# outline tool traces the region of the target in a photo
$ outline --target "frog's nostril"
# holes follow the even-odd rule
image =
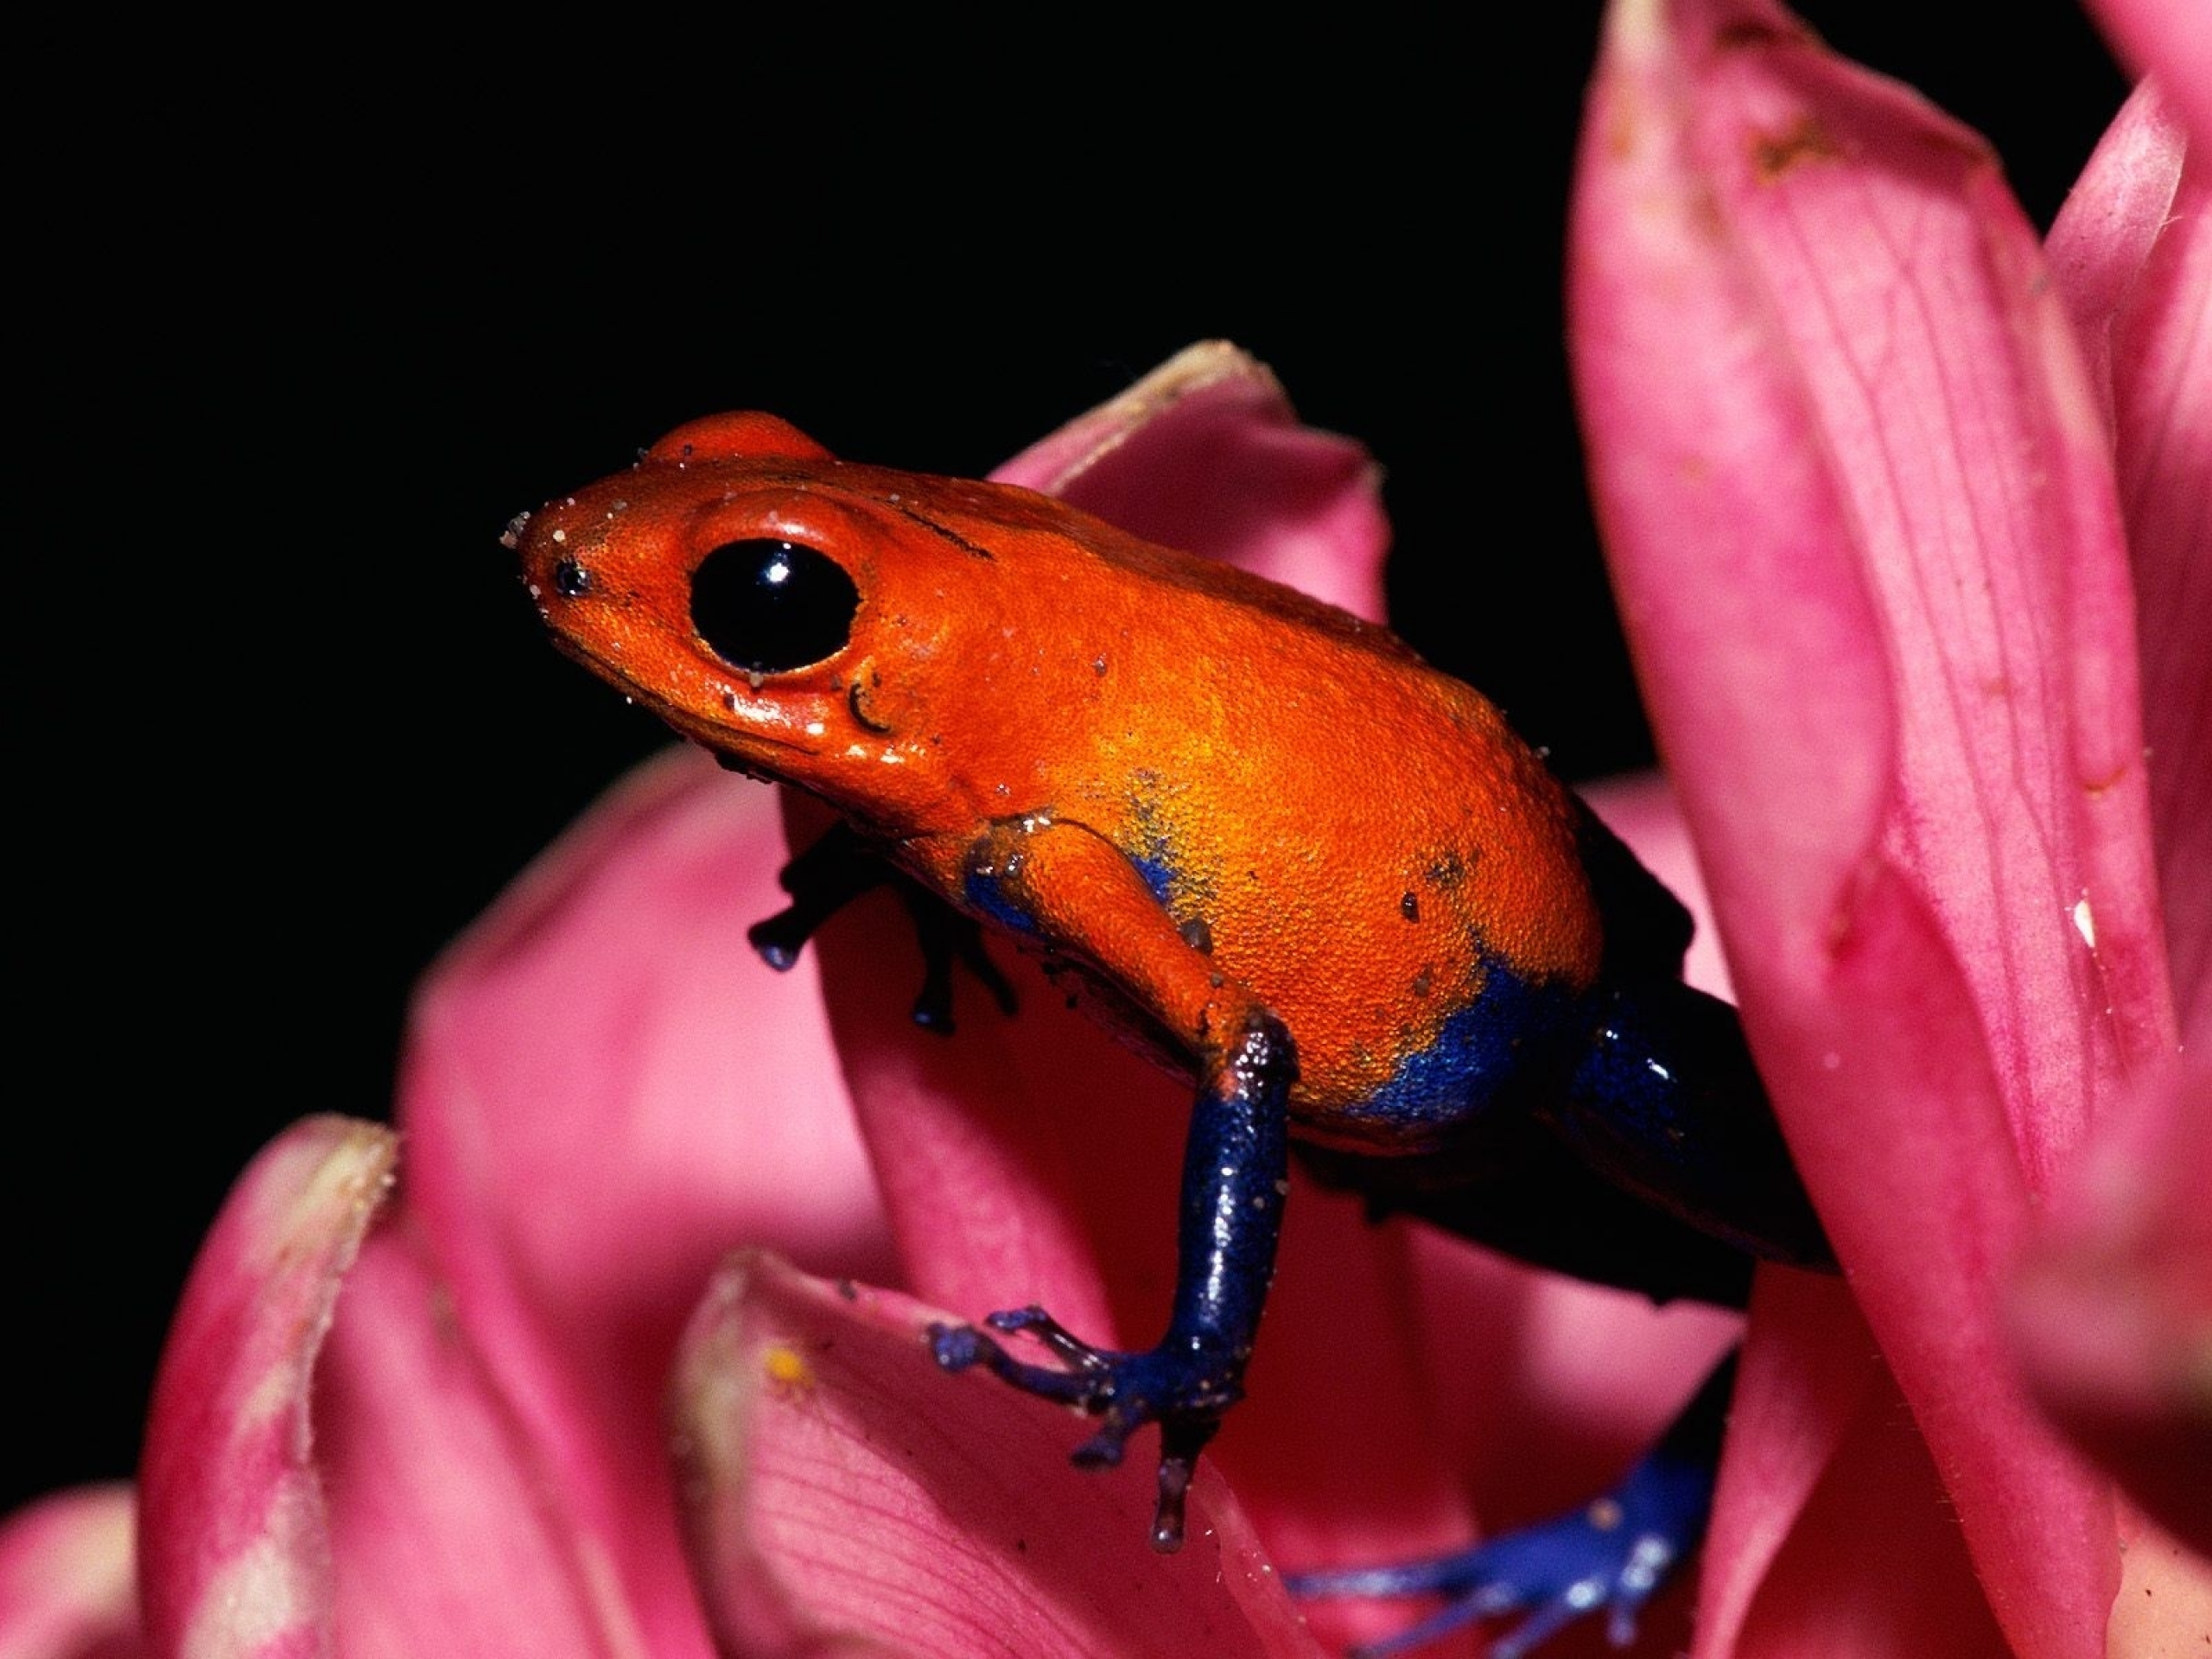
[[[573,557],[564,556],[555,563],[552,571],[554,588],[563,596],[570,599],[580,597],[589,590],[591,584],[590,574]]]

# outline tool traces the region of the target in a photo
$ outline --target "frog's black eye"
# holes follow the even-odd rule
[[[848,572],[827,556],[802,543],[774,539],[750,539],[727,543],[709,553],[691,577],[691,613],[694,629],[717,655],[734,667],[754,673],[786,671],[823,661],[847,644],[860,601],[857,588]]]

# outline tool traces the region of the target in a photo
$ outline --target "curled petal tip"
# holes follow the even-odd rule
[[[1071,423],[995,471],[993,477],[1050,493],[1147,539],[1244,566],[1370,619],[1381,616],[1380,563],[1389,538],[1381,504],[1379,472],[1361,444],[1302,424],[1271,370],[1236,346],[1217,340],[1189,346],[1119,396]]]
[[[254,1656],[327,1651],[333,1633],[328,1519],[313,1456],[309,1385],[341,1285],[391,1181],[397,1137],[382,1126],[327,1116],[305,1119],[278,1137],[248,1167],[233,1188],[191,1272],[156,1381],[140,1478],[143,1598],[149,1640],[158,1652],[203,1644]]]

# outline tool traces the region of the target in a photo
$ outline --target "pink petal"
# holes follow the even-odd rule
[[[2115,1476],[2137,1504],[2182,1541],[2210,1558],[2212,1552],[2212,1070],[2202,1066],[2162,1079],[2137,1103],[2137,1121],[2104,1141],[2073,1173],[2015,1274],[2009,1307],[2013,1340],[2032,1394],[2073,1440]]]
[[[1379,500],[1379,472],[1363,448],[1351,440],[1300,425],[1279,383],[1265,366],[1225,341],[1189,346],[1119,397],[1071,423],[995,471],[993,477],[1052,493],[1153,542],[1239,564],[1374,620],[1382,614],[1381,569],[1390,532]]]
[[[1662,1315],[1637,1300],[1567,1286],[1403,1229],[1364,1227],[1355,1205],[1300,1184],[1288,1210],[1284,1252],[1246,1403],[1233,1414],[1214,1453],[1280,1558],[1303,1566],[1396,1558],[1470,1541],[1476,1535],[1462,1494],[1447,1483],[1455,1467],[1522,1521],[1579,1500],[1612,1478],[1688,1395],[1736,1328],[1732,1318],[1686,1309]],[[1172,1273],[1174,1189],[1188,1096],[1061,1007],[1041,981],[1024,980],[1022,1014],[1009,1028],[980,1014],[944,1048],[916,1045],[899,987],[880,982],[904,922],[887,908],[834,927],[820,944],[838,1039],[914,1284],[934,1300],[969,1312],[1040,1300],[1077,1329],[1125,1344],[1150,1340],[1164,1316]],[[1220,480],[1257,469],[1297,515],[1312,495],[1268,463],[1319,464],[1333,493],[1357,489],[1355,523],[1375,523],[1368,467],[1349,445],[1296,432],[1272,380],[1255,371],[1206,387],[1226,402],[1137,392],[1025,455],[1012,470],[1051,483],[1059,474],[1036,459],[1081,455],[1073,488],[1109,482],[1155,514],[1144,531],[1193,546],[1198,538],[1157,522],[1154,501],[1176,505],[1195,525],[1214,524]],[[1334,1643],[1402,1626],[1403,1612],[1344,1603],[1311,1610]],[[1219,458],[1224,410],[1270,440],[1231,467]],[[1339,558],[1366,557],[1380,547],[1380,531],[1336,543]],[[1423,1344],[1440,1330],[1459,1339],[1446,1350]],[[1144,384],[1178,387],[1174,365]],[[1238,504],[1234,521],[1251,524],[1251,504]]]
[[[2145,83],[2130,97],[2101,140],[2051,227],[2044,249],[2063,302],[2076,327],[2094,390],[2108,400],[2112,392],[2114,322],[2142,274],[2145,257],[2171,226],[2186,144],[2181,124],[2165,100]]]
[[[1177,1556],[1155,1556],[1146,1542],[1153,1483],[1141,1460],[1099,1476],[1076,1471],[1064,1461],[1071,1415],[976,1377],[946,1378],[929,1361],[922,1332],[936,1313],[896,1295],[809,1280],[770,1257],[745,1255],[716,1281],[687,1345],[676,1405],[696,1560],[725,1649],[766,1658],[879,1650],[925,1656],[1319,1656],[1218,1479],[1203,1471],[1192,1492],[1190,1541]]]
[[[906,912],[885,893],[848,907],[810,943],[844,1074],[874,1156],[906,1281],[930,1300],[976,1312],[1033,1300],[1049,1303],[1073,1329],[1100,1330],[1111,1317],[1081,1225],[1082,1207],[1061,1123],[1101,1113],[1145,1126],[1166,1113],[1129,1109],[1127,1092],[1166,1094],[1160,1079],[1096,1039],[1090,1022],[1069,1013],[1029,963],[997,945],[997,959],[1012,967],[1021,1014],[1011,1022],[1000,1017],[971,979],[956,982],[956,1035],[940,1040],[917,1031],[910,1014],[919,958]],[[810,845],[831,821],[821,806],[792,794],[785,798],[792,845]]]
[[[2004,1375],[1993,1280],[2037,1191],[2125,1078],[2171,1041],[2150,881],[2127,597],[2109,471],[2066,322],[2046,294],[2035,245],[1982,145],[1906,92],[1827,57],[1770,5],[1619,5],[1588,122],[1573,246],[1576,361],[1599,501],[1644,683],[1707,865],[1762,1071],[1864,1307],[1936,1455],[2006,1636],[2029,1656],[2096,1651],[2115,1579],[2109,1513],[2100,1490],[2051,1440]]]
[[[141,1652],[133,1535],[135,1526],[131,1491],[118,1484],[79,1489],[46,1497],[0,1522],[0,1652],[16,1659],[135,1659]]]
[[[335,1623],[347,1659],[413,1659],[414,1655],[627,1656],[645,1652],[605,1562],[577,1539],[563,1494],[491,1384],[406,1226],[380,1227],[362,1246],[316,1374],[316,1462],[327,1496],[334,1568]]]
[[[2152,77],[2171,97],[2200,147],[2212,145],[2212,30],[2207,30],[2202,10],[2191,0],[2090,0],[2088,9],[2115,44],[2123,60],[2137,73]]]
[[[1320,1189],[1294,1169],[1282,1245],[1262,1338],[1247,1377],[1248,1397],[1231,1415],[1209,1460],[1222,1471],[1277,1563],[1294,1569],[1410,1559],[1471,1543],[1479,1534],[1463,1465],[1452,1455],[1458,1428],[1480,1408],[1480,1374],[1439,1378],[1435,1353],[1422,1341],[1424,1230],[1398,1224],[1373,1227],[1355,1196]],[[1329,1653],[1402,1629],[1408,1619],[1402,1606],[1331,1600],[1305,1608],[1312,1628]],[[1158,1235],[1168,1232],[1173,1211],[1154,1207],[1137,1217]],[[1154,1309],[1147,1338],[1157,1335],[1162,1312]],[[1504,1268],[1520,1284],[1534,1275]],[[1471,1306],[1461,1301],[1455,1313],[1465,1322]]]
[[[2183,1044],[2193,1051],[2212,1045],[2212,177],[2204,161],[2211,139],[2186,161],[2181,126],[2146,83],[2122,110],[2054,226],[2048,247],[2063,295],[2089,352],[2092,378],[2110,408],[2121,499],[2134,574],[2152,823],[2173,986]]]
[[[548,1490],[563,1493],[579,1550],[604,1568],[652,1652],[703,1655],[708,1640],[680,1553],[658,1421],[682,1326],[721,1252],[740,1241],[769,1241],[807,1261],[879,1275],[891,1271],[879,1205],[836,1076],[810,966],[774,975],[746,943],[746,928],[783,905],[773,878],[785,856],[772,794],[723,775],[690,753],[645,768],[559,843],[452,952],[426,984],[416,1012],[399,1109],[409,1140],[409,1208],[495,1392],[512,1406],[521,1440],[541,1449]]]
[[[1736,1328],[1732,1318],[1684,1309],[1663,1316],[1635,1299],[1558,1285],[1447,1245],[1408,1253],[1408,1230],[1366,1228],[1356,1205],[1300,1183],[1247,1402],[1233,1414],[1213,1454],[1281,1558],[1304,1566],[1402,1557],[1469,1541],[1476,1535],[1453,1470],[1500,1497],[1511,1491],[1517,1520],[1577,1501],[1618,1475],[1641,1443],[1678,1408]],[[977,1007],[950,1045],[918,1045],[906,1018],[905,988],[880,973],[904,949],[902,918],[887,906],[839,922],[819,942],[840,1052],[878,1161],[911,1282],[933,1300],[969,1313],[1039,1300],[1077,1329],[1127,1344],[1151,1339],[1164,1316],[1173,1268],[1172,1218],[1188,1096],[1061,1007],[1042,980],[1023,977],[1021,1016],[1008,1027]],[[1341,559],[1370,559],[1382,543],[1369,466],[1351,445],[1296,429],[1272,379],[1241,356],[1196,347],[1122,400],[1027,453],[1002,474],[1093,492],[1084,504],[1113,516],[1125,505],[1151,512],[1137,527],[1188,546],[1206,544],[1190,530],[1228,522],[1243,528],[1217,551],[1263,550],[1282,538],[1254,515],[1262,505],[1291,527],[1312,511],[1313,469],[1328,486],[1322,541]],[[1404,1623],[1397,1611],[1335,1604],[1312,1611],[1333,1642],[1379,1634]],[[1478,1363],[1440,1364],[1413,1313],[1483,1348]],[[1503,1317],[1471,1320],[1468,1274],[1514,1286],[1502,1299],[1478,1291]],[[793,843],[804,844],[823,823],[799,803]],[[1223,480],[1259,478],[1228,505],[1216,507]],[[1265,439],[1224,460],[1224,435],[1243,430]],[[1350,491],[1359,536],[1337,530]],[[1184,529],[1160,521],[1163,505],[1181,512]],[[1499,1364],[1503,1350],[1539,1363]]]
[[[1527,1268],[1434,1234],[1422,1234],[1416,1244],[1423,1296],[1417,1327],[1433,1393],[1447,1415],[1437,1444],[1446,1465],[1459,1470],[1489,1533],[1529,1524],[1570,1510],[1611,1485],[1652,1443],[1743,1333],[1742,1317],[1731,1311],[1686,1301],[1659,1307],[1643,1297]]]
[[[396,1137],[378,1126],[327,1116],[302,1120],[258,1155],[232,1191],[189,1277],[156,1380],[141,1474],[140,1548],[147,1645],[158,1655],[219,1651],[273,1659],[333,1653],[331,1558],[323,1492],[311,1457],[309,1379],[343,1278],[390,1179]]]
[[[1945,1656],[2000,1658],[2009,1652],[1979,1589],[1927,1449],[1842,1284],[1780,1268],[1761,1275],[1753,1296],[1751,1328],[1731,1414],[1729,1446],[1707,1548],[1696,1629],[1698,1659],[1856,1659],[1859,1655],[1919,1653],[1937,1642]]]

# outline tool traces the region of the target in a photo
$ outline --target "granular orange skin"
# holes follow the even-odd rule
[[[1256,1003],[1293,1034],[1299,1069],[1287,1108],[1302,1138],[1376,1153],[1421,1151],[1433,1130],[1483,1102],[1438,1102],[1423,1124],[1360,1119],[1359,1109],[1484,990],[1486,957],[1526,982],[1581,992],[1598,976],[1602,930],[1579,854],[1572,799],[1484,697],[1427,666],[1387,630],[1230,567],[1147,544],[1059,501],[1022,488],[842,463],[777,418],[748,413],[692,423],[655,445],[632,470],[556,503],[531,519],[520,542],[528,582],[563,645],[683,732],[743,767],[821,796],[925,884],[976,914],[975,882],[1013,882],[1032,933],[1141,1010],[1204,1075],[1221,1028]],[[720,658],[692,626],[690,574],[713,549],[746,539],[787,539],[820,550],[845,569],[861,595],[848,644],[823,660],[790,671],[749,675]],[[565,596],[556,567],[587,573],[585,592]],[[1166,880],[1166,918],[1139,865]]]

